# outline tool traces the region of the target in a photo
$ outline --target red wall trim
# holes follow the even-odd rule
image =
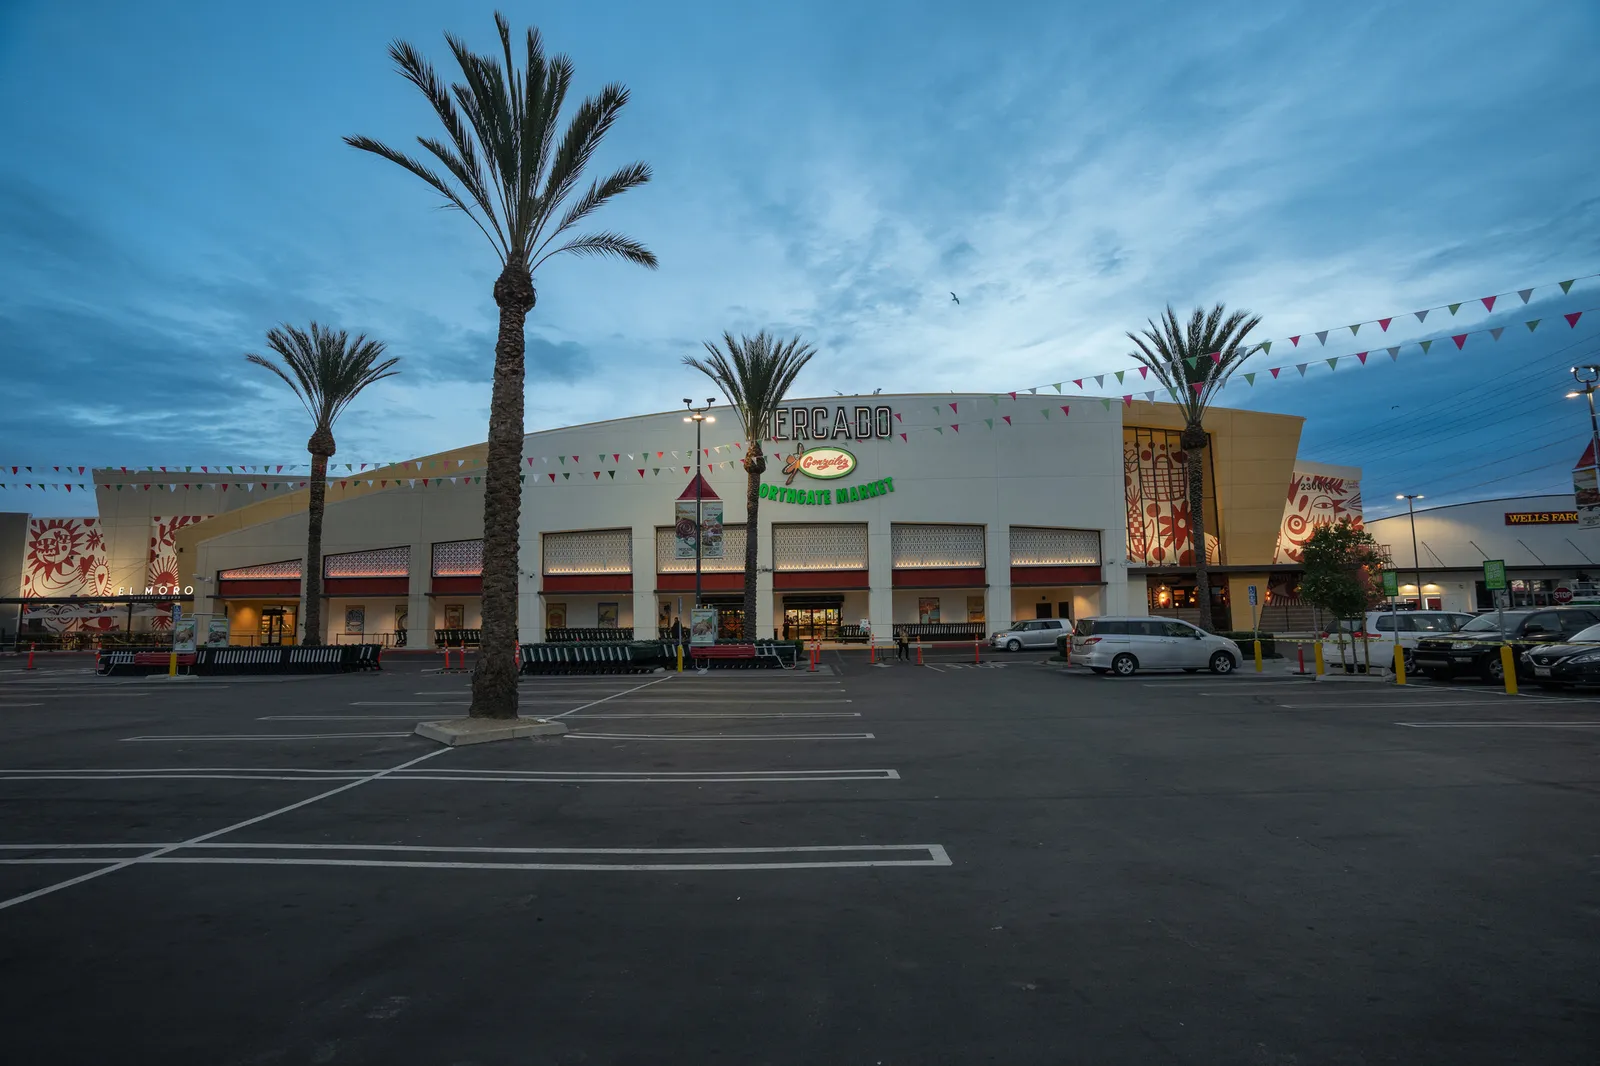
[[[1100,566],[1037,566],[1015,567],[1011,567],[1011,582],[1013,586],[1036,587],[1093,584],[1102,584],[1102,575]]]
[[[219,597],[224,598],[264,598],[299,597],[301,589],[300,581],[296,579],[280,579],[276,580],[253,580],[219,581]]]
[[[435,594],[448,594],[481,595],[482,589],[482,576],[462,576],[458,577],[432,577],[431,592]]]
[[[733,573],[723,572],[702,574],[701,586],[703,591],[742,591],[744,587],[744,575],[742,571]],[[656,591],[665,592],[693,591],[695,584],[694,573],[658,573],[656,579]]]
[[[406,595],[409,591],[409,577],[375,577],[373,578],[325,578],[323,592],[328,596],[371,595]]]
[[[986,571],[984,567],[948,567],[942,568],[901,569],[893,571],[893,586],[903,588],[948,588],[983,587],[986,582]]]
[[[869,588],[869,573],[865,570],[836,570],[832,571],[809,571],[775,572],[773,576],[773,590],[818,590],[825,591]]]
[[[542,592],[547,593],[631,593],[633,585],[631,574],[562,575],[544,575],[542,581]]]

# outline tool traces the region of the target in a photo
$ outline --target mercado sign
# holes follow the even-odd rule
[[[796,440],[887,440],[893,437],[893,409],[887,405],[856,405],[852,407],[816,405],[778,408],[773,414],[764,434],[765,438],[779,441]]]
[[[886,477],[873,482],[845,487],[814,489],[796,489],[781,485],[760,484],[758,497],[780,503],[803,505],[825,505],[853,503],[895,492],[893,478]]]
[[[1504,521],[1506,525],[1578,524],[1578,515],[1576,511],[1563,511],[1561,512],[1504,512]]]

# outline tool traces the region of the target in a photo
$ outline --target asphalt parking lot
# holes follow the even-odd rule
[[[14,1062],[402,1063],[1585,1063],[1596,1062],[1600,1018],[1600,700],[1502,696],[1482,686],[1407,686],[1238,675],[1091,677],[1024,655],[989,662],[870,666],[855,654],[828,656],[821,671],[524,679],[523,714],[562,717],[567,737],[446,750],[410,734],[416,721],[464,713],[467,679],[403,666],[372,675],[279,680],[107,681],[67,662],[30,674],[0,659],[0,1017]]]

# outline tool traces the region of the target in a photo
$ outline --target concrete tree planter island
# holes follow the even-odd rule
[[[527,738],[536,739],[559,736],[568,732],[565,724],[534,718],[502,719],[472,718],[445,719],[419,723],[414,731],[418,735],[452,747]]]

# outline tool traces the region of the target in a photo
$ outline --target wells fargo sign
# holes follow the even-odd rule
[[[1564,512],[1504,512],[1504,521],[1506,525],[1578,524],[1578,514],[1574,511]]]

